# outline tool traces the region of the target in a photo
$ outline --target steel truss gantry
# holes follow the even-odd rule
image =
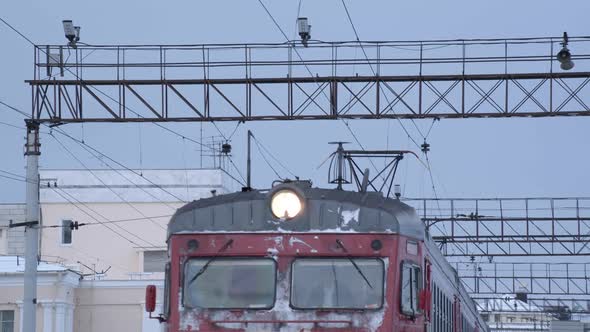
[[[316,42],[304,47],[296,43],[270,44],[92,46],[80,46],[74,49],[54,45],[36,46],[34,78],[28,81],[32,88],[32,119],[42,123],[119,122],[222,121],[346,119],[532,117],[590,115],[590,37],[569,37],[569,46],[576,67],[570,71],[560,70],[554,56],[560,49],[561,37],[545,38],[451,40],[394,42]]]
[[[519,301],[516,308],[513,297],[501,297],[477,296],[473,297],[480,313],[520,312],[523,313],[547,313],[567,315],[576,314],[590,314],[590,301],[586,298],[561,298],[529,297],[526,302]]]
[[[590,263],[539,263],[501,262],[474,262],[452,262],[451,264],[456,270],[468,292],[480,295],[525,293],[529,296],[583,296],[590,296]]]
[[[506,256],[590,256],[590,198],[577,197],[579,198],[472,198],[450,199],[405,199],[405,202],[415,207],[427,226],[433,239],[439,243],[445,256],[483,256],[487,257]]]

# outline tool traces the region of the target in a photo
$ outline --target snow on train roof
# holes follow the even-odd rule
[[[203,232],[213,233],[222,232],[278,232],[282,233],[314,231],[319,232],[397,233],[421,240],[424,238],[424,225],[413,208],[397,200],[383,197],[382,193],[368,192],[354,192],[341,190],[313,188],[296,183],[278,185],[271,190],[255,190],[218,196],[191,202],[179,209],[171,219],[168,229],[169,234]],[[295,188],[304,198],[304,209],[298,216],[290,220],[279,220],[272,216],[269,205],[272,193],[285,188]]]

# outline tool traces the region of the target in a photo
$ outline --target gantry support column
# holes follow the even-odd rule
[[[26,209],[25,232],[25,255],[24,290],[23,307],[24,311],[23,328],[23,332],[35,332],[36,328],[37,286],[37,272],[39,244],[38,234],[39,230],[39,185],[38,160],[40,155],[39,132],[39,123],[32,121],[27,121],[27,133],[25,149],[25,154],[27,167],[26,172]]]

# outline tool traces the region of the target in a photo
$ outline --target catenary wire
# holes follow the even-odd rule
[[[277,171],[272,165],[267,158],[263,152],[257,140],[254,140],[255,143],[258,148],[259,151],[261,156],[263,157],[263,159],[266,163],[271,169],[279,179],[283,179]]]
[[[102,152],[86,143],[84,140],[80,140],[73,137],[64,131],[58,128],[52,128],[46,125],[48,127],[52,130],[60,134],[73,141],[85,149],[92,154],[88,149],[89,149],[119,166],[141,177],[159,189],[165,192],[176,199],[182,202],[184,200],[177,196],[172,193],[161,186],[155,183],[148,178],[143,176],[144,175],[136,171],[117,161],[111,157]],[[27,117],[29,116],[20,110],[12,106],[5,103],[0,100],[0,104],[1,104],[18,113]],[[128,180],[131,183],[138,187],[140,186],[132,181]],[[117,170],[106,163],[111,169],[116,171]]]
[[[341,0],[347,16],[348,20],[350,23],[354,33],[359,46],[368,62],[369,58],[360,40],[358,32],[355,26],[350,14],[347,6],[345,0]],[[408,131],[398,117],[396,117],[400,125],[406,134],[411,137]],[[424,137],[420,129],[417,125],[413,119],[411,119],[412,122],[421,136]],[[369,66],[374,76],[376,76],[376,73],[372,65],[369,63]],[[384,95],[389,105],[390,103],[389,99],[385,93]],[[419,147],[419,144],[412,138],[416,146]],[[395,114],[393,107],[388,108]]]
[[[203,147],[207,147],[206,145],[189,137],[188,137],[156,122],[151,122],[152,124],[165,130],[175,135],[186,139],[194,143]],[[122,104],[118,101],[112,97],[96,87],[90,86],[89,88],[93,89],[112,101],[123,107],[127,110],[139,117],[144,118],[142,115],[136,112],[127,106]],[[0,21],[1,21],[10,28],[32,45],[36,46],[34,42],[33,42],[23,34],[11,25],[6,21],[0,17]],[[68,68],[65,68],[68,72],[75,76],[78,80],[83,81],[77,74]],[[29,115],[23,112],[3,103],[6,106],[11,108],[22,114],[29,119]],[[46,53],[43,49],[39,49],[41,52]]]
[[[261,153],[265,152],[281,167],[291,175],[295,178],[297,178],[297,176],[288,168],[264,146],[264,144],[258,140],[256,136],[252,135],[256,144],[257,144]]]
[[[103,218],[108,221],[110,220],[101,214],[97,212],[93,209],[88,207],[86,204],[79,201],[74,197],[62,190],[64,194],[61,193],[54,188],[54,192],[55,192],[64,199],[93,220],[102,225],[106,227],[114,233],[132,244],[140,248],[148,248],[143,246],[132,240],[126,236],[120,233],[110,226],[99,220],[85,210],[79,207],[77,203],[73,202],[71,199],[64,195],[65,194],[73,198],[72,199]],[[160,247],[146,240],[141,238],[120,226],[121,225],[115,225],[130,235],[135,237],[147,243],[152,247]]]
[[[258,1],[285,39],[288,44],[290,41],[288,37],[284,31],[278,23],[272,14],[263,2],[262,0],[258,0]],[[355,141],[359,146],[362,150],[366,150],[362,144],[352,129],[347,122],[343,118],[339,118],[345,125],[345,126]],[[303,63],[309,75],[319,87],[319,83],[315,79],[315,77],[309,68],[309,67],[303,60],[303,58],[294,46],[293,49],[299,58]],[[376,166],[371,158],[369,158],[370,163],[372,164],[373,168],[377,170]],[[329,101],[328,97],[322,89],[323,96]]]
[[[92,174],[94,178],[95,178],[100,182],[110,191],[117,196],[121,200],[142,216],[146,217],[143,212],[126,200],[118,193],[109,186],[88,167],[70,150],[56,137],[54,135],[50,135],[70,156],[78,162],[81,166]],[[166,229],[157,222],[151,219],[148,219],[155,225],[162,229]]]

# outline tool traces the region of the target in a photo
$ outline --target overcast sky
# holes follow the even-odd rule
[[[430,157],[439,197],[590,196],[590,179],[588,149],[590,117],[576,118],[445,120],[436,123],[428,140],[432,147]],[[82,27],[82,41],[91,44],[169,44],[283,42],[283,37],[256,0],[228,1],[221,0],[209,1],[5,1],[0,4],[0,15],[37,44],[65,44],[61,23],[62,19],[72,19]],[[523,0],[515,1],[348,1],[348,6],[362,40],[404,40],[560,36],[564,30],[571,35],[588,35],[587,15],[590,9],[588,0],[568,1],[566,8],[556,1]],[[355,142],[342,121],[250,123],[240,125],[232,141],[236,165],[244,165],[246,129],[251,129],[273,154],[302,178],[311,178],[317,186],[326,186],[327,168],[316,168],[334,148],[326,142],[340,140]],[[140,146],[143,168],[192,168],[200,165],[198,147],[150,124],[66,125],[62,128],[131,167],[139,167]],[[0,100],[30,112],[30,90],[23,80],[32,78],[32,46],[5,26],[0,25],[2,48]],[[302,2],[301,15],[309,17],[314,38],[326,41],[353,40],[354,34],[339,0],[309,1]],[[380,149],[387,147],[416,150],[395,120],[357,120],[349,123],[365,148]],[[24,175],[23,139],[24,131],[0,124],[0,169]],[[414,197],[433,197],[427,172],[415,160],[405,158],[397,182],[404,184],[404,195]],[[42,168],[81,168],[78,164],[48,135],[42,134]],[[294,35],[298,1],[264,1],[289,36]],[[24,202],[24,184],[0,177],[0,202]],[[275,176],[255,152],[253,180],[255,187],[269,187]],[[172,129],[199,140],[200,124],[166,124]],[[0,121],[23,127],[23,117],[0,105]],[[78,147],[68,144],[89,167],[102,167],[100,163]],[[234,130],[236,123],[220,123],[219,128],[227,136]],[[205,136],[219,135],[211,124],[204,124]],[[425,132],[433,120],[421,120],[416,123]],[[419,137],[412,124],[404,121],[415,138]]]

